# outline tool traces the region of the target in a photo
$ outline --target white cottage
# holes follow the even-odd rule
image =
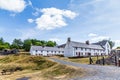
[[[68,38],[67,42],[64,49],[65,53],[64,51],[64,56],[67,57],[78,57],[87,56],[92,55],[90,56],[103,55],[108,55],[109,54],[111,50],[110,45],[108,42],[109,41],[105,41],[107,40],[101,42],[90,44],[89,45],[89,41],[86,41],[86,43],[82,43],[73,41],[72,42],[70,38]]]
[[[62,48],[54,47],[50,47],[36,46],[31,46],[30,51],[31,56],[32,55],[43,56],[48,56],[59,55],[63,55],[64,53],[64,49]]]

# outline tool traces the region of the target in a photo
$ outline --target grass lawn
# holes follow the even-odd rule
[[[22,71],[17,71],[10,75],[4,75],[0,74],[0,80],[16,80],[17,78],[26,77],[30,77],[30,80],[56,80],[61,79],[63,80],[68,79],[68,78],[77,76],[77,75],[81,77],[84,76],[85,76],[86,72],[86,71],[81,68],[78,68],[70,66],[62,65],[55,62],[53,62],[47,59],[47,57],[33,56],[21,54],[17,55],[13,55],[3,56],[0,57],[0,71],[2,71],[4,69],[9,69],[13,68],[12,69],[16,67],[20,67],[24,70]]]
[[[53,58],[58,58],[64,60],[75,62],[83,64],[89,64],[89,57],[83,58],[69,58],[56,56]],[[97,59],[97,57],[91,57],[93,61],[94,65]],[[99,55],[98,59],[102,59],[101,55],[100,57]],[[107,58],[107,56],[103,57],[106,58]]]

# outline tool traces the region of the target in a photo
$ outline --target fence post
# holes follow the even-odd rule
[[[97,62],[98,60],[98,54],[97,56]]]
[[[119,65],[118,65],[120,68],[120,57],[118,63],[119,61]]]
[[[115,54],[115,66],[117,66],[117,58]]]
[[[105,65],[104,55],[102,61],[103,59],[103,65]]]
[[[91,56],[89,54],[89,64],[93,64],[91,62]]]

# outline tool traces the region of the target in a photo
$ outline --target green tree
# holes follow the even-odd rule
[[[24,39],[23,47],[25,51],[29,51],[32,43],[31,39],[26,39],[25,41]]]
[[[52,47],[56,46],[56,42],[50,41],[48,41],[46,46]]]
[[[114,47],[115,44],[116,43],[110,40],[108,40],[108,41],[112,50],[113,46]]]
[[[11,48],[22,49],[23,43],[21,39],[14,39],[12,43]]]
[[[7,49],[8,49],[10,48],[10,44],[8,42],[4,42],[4,39],[2,38],[0,38],[0,50]]]
[[[0,44],[4,44],[4,40],[1,36],[0,40]]]
[[[117,49],[120,49],[120,47],[117,47]]]
[[[38,46],[42,46],[42,43],[40,42],[36,42],[35,45]]]
[[[47,42],[43,40],[39,41],[42,43],[42,46],[46,46],[47,44]]]

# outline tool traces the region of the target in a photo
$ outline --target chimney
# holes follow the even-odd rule
[[[88,45],[90,44],[88,39],[85,43]]]
[[[69,38],[68,36],[67,42],[70,42],[71,40],[70,36]]]

